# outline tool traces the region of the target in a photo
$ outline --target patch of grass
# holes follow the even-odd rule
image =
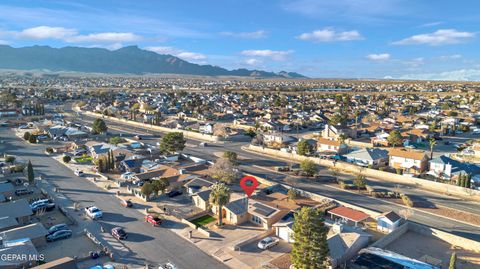
[[[190,221],[198,227],[200,227],[210,223],[216,221],[216,218],[213,217],[209,215],[205,215]]]
[[[77,163],[85,163],[90,162],[94,159],[90,156],[86,157],[78,157],[74,159]]]

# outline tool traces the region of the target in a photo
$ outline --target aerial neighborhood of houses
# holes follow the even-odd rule
[[[229,268],[386,268],[480,268],[480,95],[478,85],[469,84],[380,81],[250,80],[113,77],[30,77],[6,78],[0,94],[0,268]],[[253,194],[245,194],[238,182],[245,176],[254,177],[259,183]]]

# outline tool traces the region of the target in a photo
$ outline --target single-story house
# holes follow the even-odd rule
[[[450,180],[456,180],[460,174],[467,175],[475,176],[480,174],[480,166],[474,164],[466,163],[453,159],[445,155],[443,155],[430,160],[430,166],[429,170],[427,174],[440,178]]]
[[[388,151],[383,149],[377,148],[364,148],[349,153],[344,155],[344,156],[348,162],[354,163],[367,166],[370,165],[377,165],[384,164],[388,163],[389,156]]]
[[[0,259],[0,268],[5,269],[14,269],[29,268],[38,264],[38,262],[36,259],[40,260],[40,256],[37,250],[31,241],[27,237],[22,239],[14,240],[6,240],[3,242],[3,246],[0,250],[0,257],[13,257],[11,258],[4,258]],[[28,257],[31,259],[26,259],[21,257]]]
[[[65,257],[45,263],[44,264],[33,267],[32,269],[78,269],[77,262],[73,258],[69,257]]]
[[[26,199],[21,199],[17,200],[5,203],[0,203],[0,216],[8,216],[16,219],[19,224],[22,225],[26,224],[30,222],[30,217],[33,213],[31,209],[29,204]]]
[[[329,231],[327,235],[327,242],[329,249],[329,254],[332,268],[336,268],[338,266],[343,264],[349,260],[356,256],[359,251],[368,245],[371,235],[345,226],[343,224],[335,223]]]
[[[364,221],[370,218],[370,215],[367,214],[361,211],[346,207],[342,206],[341,206],[334,208],[327,211],[330,216],[331,214],[331,218],[335,220],[339,220],[344,223],[352,223],[356,226]]]
[[[20,225],[19,224],[18,222],[15,218],[8,216],[2,216],[4,217],[0,217],[0,232],[2,231],[11,229],[16,227]]]
[[[48,235],[48,231],[43,225],[42,223],[34,223],[32,224],[23,226],[4,231],[3,233],[8,240],[16,240],[24,238],[29,238],[32,243],[33,243],[35,247],[41,247],[47,245],[46,239],[46,235]]]
[[[399,215],[392,211],[390,211],[382,214],[376,217],[377,223],[377,230],[389,233],[395,230],[400,226],[402,222],[402,218]]]
[[[191,195],[196,193],[203,189],[206,189],[212,186],[214,184],[213,183],[205,179],[203,179],[199,177],[195,177],[195,178],[186,183],[184,186],[186,188],[187,192],[187,193]]]
[[[0,194],[6,197],[12,197],[14,192],[14,186],[9,182],[1,182],[0,185]]]

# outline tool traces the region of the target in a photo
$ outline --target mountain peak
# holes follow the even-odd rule
[[[54,48],[47,46],[33,46],[29,47],[15,48],[8,46],[0,46],[0,68],[7,69],[32,70],[40,70],[86,72],[117,74],[173,74],[188,75],[211,76],[236,76],[270,78],[306,78],[298,73],[290,73],[283,71],[279,73],[269,72],[258,70],[239,69],[231,71],[217,66],[207,65],[202,65],[191,63],[171,55],[158,54],[154,52],[142,49],[134,45],[111,51],[106,49],[96,48],[74,47]]]

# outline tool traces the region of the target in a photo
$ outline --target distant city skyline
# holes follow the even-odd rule
[[[364,0],[327,1],[323,0],[268,1],[234,0],[157,2],[153,1],[7,1],[0,3],[0,43],[18,47],[34,45],[100,47],[112,50],[131,45],[163,54],[171,54],[194,63],[216,65],[230,69],[241,68],[297,72],[314,78],[390,78],[409,79],[480,80],[479,33],[480,17],[477,13],[480,3],[473,1],[424,1],[390,0],[375,2]]]

